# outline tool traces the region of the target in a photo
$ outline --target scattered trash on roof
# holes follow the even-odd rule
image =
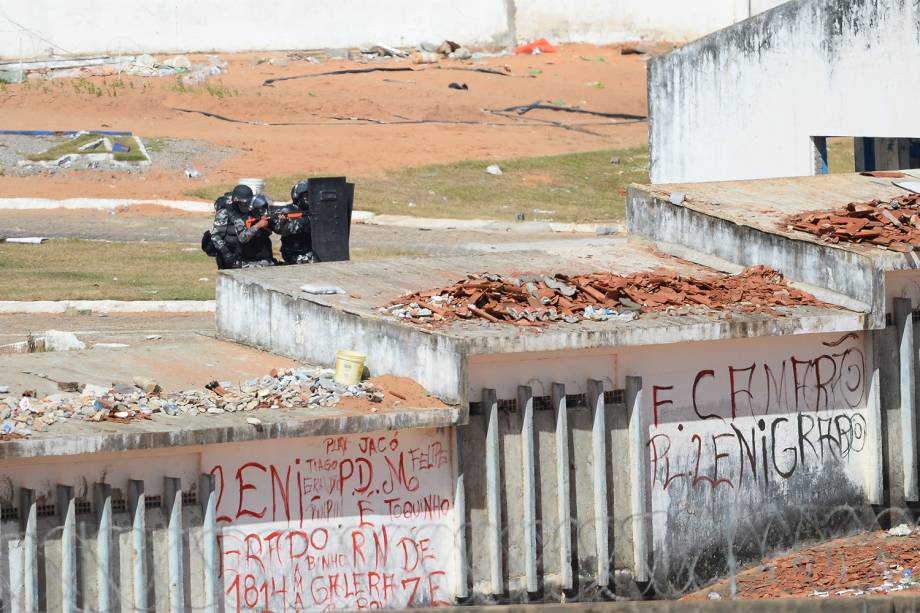
[[[157,414],[175,417],[190,417],[271,409],[333,407],[346,400],[353,406],[370,408],[381,403],[398,407],[406,398],[406,380],[388,376],[347,385],[337,384],[334,379],[335,370],[300,367],[273,371],[270,375],[245,381],[237,385],[227,382],[212,381],[203,388],[164,393],[157,381],[144,377],[135,377],[132,384],[114,384],[110,387],[91,385],[75,385],[79,391],[53,393],[39,399],[34,391],[25,392],[20,398],[0,397],[0,440],[29,437],[33,432],[44,432],[56,423],[72,421],[131,423],[150,419]],[[410,387],[412,396],[424,394],[419,385],[412,383]],[[7,394],[10,387],[4,386],[0,392]],[[255,425],[252,416],[247,422]]]
[[[858,244],[867,243],[883,248],[906,253],[920,248],[920,194],[911,193],[894,198],[887,202],[876,199],[861,203],[851,202],[841,209],[805,212],[790,217],[787,222],[787,229],[801,231],[820,237],[823,241],[835,244],[842,242]]]
[[[665,269],[623,275],[601,272],[572,276],[561,274],[550,275],[525,273],[507,276],[492,274],[476,274],[447,287],[404,295],[380,309],[383,314],[416,323],[448,322],[458,320],[482,320],[494,323],[511,323],[524,326],[540,326],[555,322],[577,323],[584,320],[603,321],[628,321],[643,313],[666,311],[676,314],[705,313],[710,311],[782,314],[774,308],[822,304],[812,295],[789,286],[781,273],[764,266],[753,266],[735,275],[714,274],[706,278],[691,278]]]
[[[329,285],[323,285],[303,284],[300,289],[304,292],[317,295],[340,294],[346,294],[347,292],[341,287]]]

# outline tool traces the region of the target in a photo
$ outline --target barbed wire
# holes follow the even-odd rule
[[[447,522],[396,523],[369,528],[347,521],[341,529],[329,528],[334,522],[224,526],[218,530],[216,556],[207,549],[207,532],[193,519],[181,532],[181,561],[170,558],[170,532],[164,521],[153,521],[141,540],[135,527],[113,525],[110,548],[103,553],[95,521],[78,521],[72,535],[59,525],[28,535],[4,522],[0,560],[0,595],[3,611],[25,610],[30,576],[38,599],[38,610],[59,610],[63,601],[72,601],[75,611],[97,611],[101,589],[124,611],[163,610],[179,588],[185,610],[257,610],[341,608],[398,608],[444,604],[496,604],[690,598],[751,598],[797,596],[831,597],[894,592],[920,588],[912,573],[920,568],[920,533],[915,535],[910,510],[844,506],[774,510],[714,522],[705,542],[692,552],[669,551],[666,537],[651,543],[646,579],[638,580],[630,533],[637,520],[655,524],[655,515],[606,520],[611,540],[608,582],[598,583],[595,552],[597,523],[591,520],[562,525],[538,521],[536,550],[537,590],[527,590],[525,550],[517,539],[521,526],[504,527],[500,532],[503,562],[500,587],[490,584],[491,563],[484,544],[467,540],[484,525],[475,522],[459,528]],[[572,543],[570,584],[565,585],[560,543],[567,529]],[[142,578],[144,598],[137,599],[134,580]],[[213,581],[213,602],[208,602],[207,581]],[[216,562],[215,574],[207,575],[208,559]],[[176,563],[182,576],[177,586],[172,572]],[[899,524],[891,536],[880,528]],[[467,556],[463,562],[457,554],[464,545]],[[138,567],[138,546],[145,558]],[[64,553],[73,542],[70,560]],[[137,602],[146,603],[146,609],[135,608]]]

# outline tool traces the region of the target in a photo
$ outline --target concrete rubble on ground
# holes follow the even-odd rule
[[[23,341],[0,345],[0,354],[15,353],[31,353],[49,351],[61,351],[82,350],[86,348],[86,344],[80,340],[73,332],[52,330],[48,330],[39,335],[31,334]]]
[[[206,62],[193,64],[189,58],[183,55],[160,60],[148,54],[135,56],[100,56],[80,58],[58,58],[0,63],[1,80],[16,83],[29,79],[44,79],[102,77],[123,74],[134,76],[147,77],[179,76],[184,85],[192,85],[206,81],[210,77],[227,72],[229,65],[225,62],[221,62],[217,55],[209,55]]]
[[[675,314],[715,311],[782,314],[773,308],[808,305],[825,306],[812,295],[789,286],[781,273],[763,266],[753,266],[735,275],[714,274],[707,278],[690,278],[665,269],[624,275],[602,272],[571,276],[560,274],[550,275],[525,273],[506,276],[491,274],[476,274],[447,287],[407,294],[381,308],[382,313],[416,323],[429,323],[476,319],[497,323],[505,322],[526,326],[539,326],[558,321],[574,323],[584,320],[604,321],[608,320],[629,321],[641,313],[660,312]]]
[[[130,384],[116,383],[109,387],[59,381],[58,386],[61,391],[41,398],[33,391],[24,392],[21,397],[0,396],[0,440],[29,437],[33,432],[44,432],[57,423],[69,420],[126,423],[148,419],[157,414],[184,419],[230,412],[248,412],[264,409],[326,407],[334,407],[344,398],[362,399],[371,403],[382,403],[386,392],[371,382],[365,381],[358,384],[341,385],[334,382],[334,370],[301,367],[285,370],[273,370],[270,375],[233,385],[229,382],[212,381],[203,388],[164,393],[158,384],[149,378],[137,377]]]
[[[886,202],[876,199],[861,203],[851,202],[841,209],[826,211],[812,211],[791,216],[787,222],[787,229],[797,230],[821,237],[823,241],[836,244],[842,241],[850,243],[869,243],[887,249],[900,252],[910,252],[920,248],[920,194],[911,193],[898,197]]]

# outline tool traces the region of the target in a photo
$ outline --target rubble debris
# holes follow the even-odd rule
[[[784,225],[790,230],[796,230],[818,236],[825,242],[836,244],[841,242],[857,244],[867,243],[891,250],[906,253],[920,249],[920,194],[911,193],[894,198],[886,202],[876,199],[866,202],[851,202],[841,209],[805,212],[789,217]]]
[[[202,389],[190,389],[166,394],[155,380],[145,377],[135,377],[131,384],[114,384],[110,387],[85,384],[80,391],[57,392],[39,399],[34,391],[25,393],[19,398],[0,396],[0,440],[28,437],[34,432],[43,432],[56,423],[71,420],[126,423],[149,419],[158,414],[175,417],[189,417],[239,412],[244,413],[262,409],[289,409],[297,407],[333,407],[346,400],[353,402],[380,403],[388,393],[401,398],[406,395],[388,391],[390,387],[399,387],[400,379],[384,379],[381,387],[373,380],[347,385],[335,384],[333,369],[300,368],[272,370],[272,374],[235,385],[228,382],[211,381]],[[9,394],[9,386],[3,386],[0,393]]]
[[[417,65],[424,64],[435,64],[439,62],[442,56],[436,52],[420,51],[412,55],[411,58],[412,63]]]
[[[460,48],[459,44],[453,41],[448,40],[444,40],[441,44],[436,51],[442,55],[447,56],[456,50]]]
[[[514,50],[515,54],[522,55],[539,55],[543,53],[555,53],[559,48],[551,44],[544,38],[540,38],[531,42],[517,46]]]
[[[44,351],[58,351],[81,350],[86,349],[86,344],[79,340],[77,336],[72,332],[52,330],[49,330],[44,333],[43,338]]]
[[[847,598],[868,595],[881,595],[908,591],[916,594],[920,587],[915,577],[920,564],[920,535],[912,534],[902,538],[889,538],[887,531],[879,530],[830,540],[778,555],[754,567],[737,572],[732,579],[723,579],[701,590],[685,596],[680,600],[703,600],[713,593],[719,594],[723,599],[769,599],[810,597]]]
[[[906,523],[902,523],[888,530],[888,535],[890,536],[901,537],[910,536],[913,531]]]
[[[665,269],[623,275],[601,272],[572,276],[561,274],[550,275],[525,273],[506,276],[486,273],[470,275],[465,279],[447,287],[403,295],[380,309],[382,314],[416,323],[431,323],[479,319],[494,323],[511,323],[523,326],[542,326],[554,322],[577,323],[584,320],[603,321],[628,321],[643,313],[666,311],[673,314],[705,313],[713,311],[782,314],[774,308],[807,305],[824,305],[812,295],[789,286],[781,273],[764,266],[753,266],[735,275],[714,274],[706,278],[690,278]]]
[[[409,56],[408,53],[400,49],[381,44],[377,44],[366,49],[362,49],[361,53],[367,56],[376,57],[395,57],[404,58]]]
[[[212,75],[220,74],[229,70],[226,62],[221,63],[217,56],[209,56],[207,64],[194,64],[185,56],[178,56],[159,62],[148,53],[136,56],[100,56],[60,59],[24,61],[0,63],[0,73],[10,73],[15,82],[21,82],[27,78],[39,78],[48,79],[111,76],[122,74],[141,77],[162,77],[167,76],[194,77],[193,81],[202,82]]]

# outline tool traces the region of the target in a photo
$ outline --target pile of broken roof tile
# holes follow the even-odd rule
[[[815,211],[798,214],[790,218],[787,222],[791,228],[821,237],[824,241],[836,244],[842,241],[852,243],[868,243],[883,248],[901,252],[909,252],[920,248],[920,194],[909,194],[884,202],[877,199],[868,202],[847,204],[845,208],[828,211]]]
[[[476,274],[447,287],[404,295],[381,309],[382,313],[416,323],[443,323],[459,320],[483,320],[494,323],[509,323],[525,326],[539,326],[558,321],[576,323],[585,320],[604,321],[608,320],[629,321],[641,313],[662,312],[677,314],[704,313],[712,310],[723,311],[777,313],[773,308],[821,304],[812,295],[788,286],[781,273],[763,266],[746,268],[737,275],[712,274],[706,278],[690,278],[665,269],[624,275],[602,272],[571,276],[564,275],[520,274],[506,276],[491,274]]]

